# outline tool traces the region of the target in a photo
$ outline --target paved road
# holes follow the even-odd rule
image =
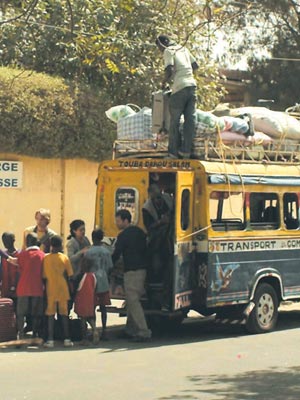
[[[5,350],[0,353],[0,400],[49,400],[83,400],[87,399],[122,400],[181,400],[208,399],[221,400],[266,399],[279,400],[300,399],[300,306],[285,306],[280,314],[277,330],[269,334],[261,335],[246,335],[242,327],[216,325],[212,320],[194,317],[188,319],[177,332],[158,338],[147,344],[134,344],[115,338],[125,320],[112,317],[110,320],[114,325],[110,330],[111,341],[102,343],[98,347],[83,348],[79,346],[66,350],[61,347],[51,350],[35,349]]]

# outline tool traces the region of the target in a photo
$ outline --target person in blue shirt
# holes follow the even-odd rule
[[[107,324],[107,313],[106,306],[111,304],[109,290],[109,279],[108,277],[113,267],[111,253],[105,246],[102,242],[104,235],[102,229],[95,229],[92,233],[92,240],[93,244],[86,252],[84,258],[85,262],[89,265],[89,272],[94,273],[96,278],[95,301],[95,305],[100,307],[101,315],[102,329],[102,333],[100,337],[101,340],[107,340],[106,328]]]

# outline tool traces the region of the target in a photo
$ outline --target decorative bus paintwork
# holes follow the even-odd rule
[[[172,312],[187,312],[190,308],[204,314],[215,313],[229,316],[238,314],[242,318],[247,318],[249,330],[255,332],[263,332],[273,329],[276,323],[278,306],[281,300],[300,299],[300,233],[299,229],[300,181],[300,165],[294,164],[285,165],[254,163],[240,163],[191,160],[135,159],[125,158],[102,162],[99,168],[95,218],[95,225],[103,229],[107,238],[113,243],[118,233],[114,223],[115,212],[120,208],[128,208],[133,215],[134,223],[144,229],[142,218],[142,207],[147,198],[147,190],[152,174],[158,174],[161,189],[171,194],[175,202],[174,225],[174,249],[172,282]],[[112,297],[123,298],[122,279],[122,267],[116,269],[112,279]]]

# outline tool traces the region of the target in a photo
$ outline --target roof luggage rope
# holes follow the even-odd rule
[[[300,120],[300,104],[296,103],[295,105],[290,107],[285,110],[285,112],[299,120]]]
[[[225,145],[218,137],[213,138],[197,138],[194,143],[193,157],[191,158],[208,161],[218,161],[223,160],[227,163],[250,163],[281,164],[300,164],[300,143],[287,143],[283,140],[276,140],[266,145],[256,145],[248,146],[238,142],[233,142],[229,145]],[[141,158],[168,158],[168,146],[167,141],[160,141],[149,139],[145,140],[115,140],[113,147],[113,159],[122,157]]]

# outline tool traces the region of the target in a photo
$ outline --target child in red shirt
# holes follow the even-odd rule
[[[74,308],[75,313],[77,314],[81,321],[81,327],[82,331],[83,343],[87,343],[87,322],[89,323],[92,329],[93,333],[93,344],[98,344],[99,340],[99,334],[96,328],[96,317],[95,313],[96,297],[95,292],[97,281],[95,274],[89,271],[90,267],[88,263],[83,259],[82,265],[81,269],[83,273],[83,277],[80,281],[75,297]]]
[[[45,253],[40,250],[38,246],[38,239],[36,233],[29,233],[26,238],[26,244],[27,248],[19,253],[16,257],[9,257],[9,261],[19,266],[20,277],[17,287],[17,320],[18,338],[21,339],[24,337],[24,317],[31,314],[33,322],[33,336],[37,336],[41,317],[43,316],[43,300],[44,288],[42,274],[42,266]]]
[[[14,245],[15,237],[14,233],[8,232],[4,232],[2,235],[2,242],[5,247],[5,251],[1,251],[1,272],[0,281],[2,282],[1,291],[1,297],[11,298],[14,302],[16,308],[16,289],[19,276],[18,267],[12,264],[8,260],[9,256],[15,257],[18,253]]]

